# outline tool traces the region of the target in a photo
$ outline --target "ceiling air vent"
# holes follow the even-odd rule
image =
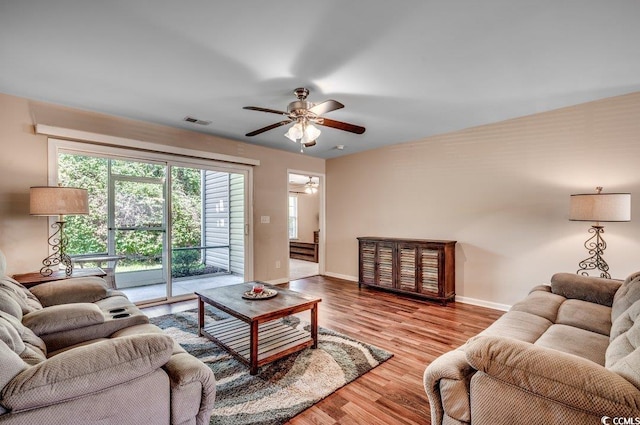
[[[186,116],[184,119],[184,121],[200,125],[206,125],[204,126],[211,124],[211,121],[201,120],[190,116]]]

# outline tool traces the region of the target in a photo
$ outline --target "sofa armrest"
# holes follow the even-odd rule
[[[22,320],[22,324],[29,328],[38,336],[80,328],[101,323],[105,320],[103,313],[97,305],[89,303],[76,303],[72,304],[64,304],[47,307],[43,309],[34,311],[23,316]]]
[[[35,295],[44,307],[62,304],[73,303],[92,303],[107,297],[109,293],[106,283],[102,278],[96,277],[83,277],[47,282],[30,288],[30,292]]]
[[[208,366],[187,352],[180,350],[175,353],[165,365],[164,368],[170,378],[172,397],[171,415],[172,423],[190,423],[195,415],[197,425],[208,425],[214,404],[216,391],[216,382],[214,374]],[[200,403],[196,405],[192,402],[197,400],[199,395]],[[191,410],[186,408],[192,406]]]
[[[551,289],[553,293],[563,296],[566,298],[582,300],[611,307],[615,293],[621,286],[622,282],[617,280],[586,276],[568,273],[555,273],[551,279]]]
[[[640,408],[640,393],[636,387],[617,374],[589,360],[559,351],[508,338],[487,336],[478,336],[470,340],[464,347],[467,359],[472,367],[512,387],[516,387],[527,393],[536,395],[568,407],[597,416],[607,415],[614,416],[636,416]]]
[[[137,378],[149,373],[159,368],[169,360],[173,347],[173,341],[169,336],[157,334],[145,334],[102,341],[89,345],[75,348],[59,354],[25,370],[16,376],[2,389],[0,403],[7,409],[17,411],[38,408],[94,393]]]
[[[424,373],[423,380],[425,390],[429,399],[431,414],[431,420],[433,424],[441,424],[445,415],[462,423],[467,423],[471,421],[469,390],[470,380],[476,370],[467,362],[463,349],[459,348],[445,353],[429,364]]]
[[[214,404],[216,391],[216,384],[215,377],[211,369],[204,363],[185,351],[176,341],[171,358],[163,367],[170,379],[171,393],[171,424],[193,423],[194,417],[196,425],[208,425]],[[123,329],[112,334],[113,339],[140,334],[164,334],[163,330],[152,324],[143,324]]]

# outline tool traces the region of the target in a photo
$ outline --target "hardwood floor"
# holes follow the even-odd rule
[[[357,283],[323,276],[315,276],[294,281],[284,286],[297,291],[322,297],[322,301],[319,305],[319,325],[345,334],[394,353],[394,357],[303,412],[290,421],[290,425],[368,424],[430,424],[429,406],[422,382],[423,370],[436,357],[460,345],[495,321],[504,312],[460,303],[451,303],[447,306],[418,300],[368,288],[359,289]],[[196,307],[195,300],[169,305],[146,308],[145,313],[151,317]]]

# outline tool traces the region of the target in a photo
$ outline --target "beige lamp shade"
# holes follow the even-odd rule
[[[571,195],[569,220],[580,221],[607,222],[622,222],[631,220],[631,195],[628,193],[599,193],[595,194],[579,194]]]
[[[86,189],[66,187],[58,187],[43,186],[39,187],[30,187],[30,214],[41,216],[74,215],[85,214],[89,214],[88,201],[88,193]]]

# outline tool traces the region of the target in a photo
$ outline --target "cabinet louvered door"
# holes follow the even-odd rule
[[[398,253],[398,271],[397,288],[403,291],[416,292],[417,290],[417,269],[418,264],[416,260],[419,250],[415,245],[407,244],[399,244]]]
[[[378,242],[377,257],[377,261],[376,265],[378,274],[377,279],[377,284],[382,287],[389,288],[394,288],[394,265],[394,243]]]
[[[440,261],[441,251],[432,249],[424,248],[420,250],[419,260],[420,258],[420,280],[421,284],[419,290],[420,293],[436,296],[438,296],[440,292],[441,281],[440,276],[441,270]]]
[[[376,259],[377,243],[372,241],[360,241],[360,282],[366,284],[376,284]]]

